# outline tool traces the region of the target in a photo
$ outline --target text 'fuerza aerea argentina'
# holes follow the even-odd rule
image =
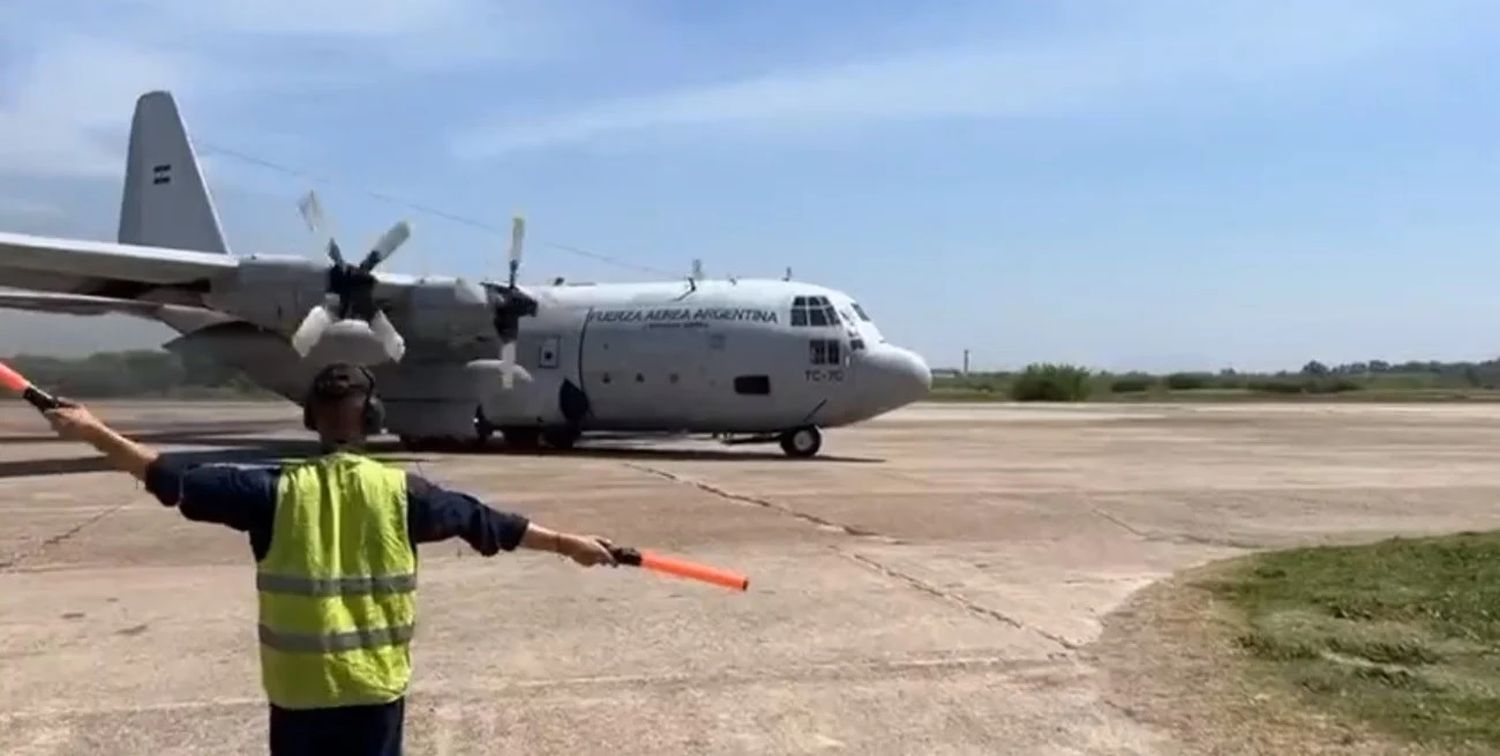
[[[778,322],[778,314],[775,310],[754,308],[726,308],[703,307],[699,308],[664,308],[604,310],[591,311],[589,321],[606,322],[638,322],[651,324],[662,323],[686,323],[716,321],[739,321],[774,324]]]

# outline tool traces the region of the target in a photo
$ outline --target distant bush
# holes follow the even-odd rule
[[[1254,392],[1284,394],[1296,394],[1303,393],[1303,381],[1280,378],[1255,378],[1247,381],[1246,388]]]
[[[1296,377],[1288,376],[1275,378],[1253,379],[1247,382],[1247,389],[1257,392],[1283,394],[1331,394],[1359,390],[1363,387],[1352,379],[1336,376],[1302,376]]]
[[[1109,390],[1113,393],[1121,394],[1126,393],[1138,393],[1147,391],[1154,385],[1155,381],[1151,376],[1143,375],[1127,375],[1113,380],[1109,386]]]
[[[1208,388],[1213,385],[1213,376],[1203,373],[1187,373],[1174,373],[1167,376],[1166,384],[1169,389],[1176,390],[1194,390]]]
[[[34,382],[52,392],[74,398],[219,396],[262,396],[266,393],[240,372],[203,357],[153,350],[94,353],[85,357],[70,358],[21,354],[10,357],[7,361]]]
[[[1360,390],[1362,386],[1357,382],[1351,379],[1342,377],[1324,377],[1306,383],[1307,392],[1315,394],[1329,394]]]
[[[1010,397],[1017,401],[1047,401],[1064,402],[1083,401],[1090,393],[1090,372],[1086,369],[1068,365],[1034,364],[1027,367],[1010,386]]]

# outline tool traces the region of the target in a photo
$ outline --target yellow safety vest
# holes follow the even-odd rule
[[[284,468],[279,478],[271,548],[258,565],[259,633],[263,684],[270,702],[282,708],[303,709],[386,703],[403,696],[410,680],[410,644],[415,625],[416,560],[407,530],[406,474],[367,458],[342,451]]]

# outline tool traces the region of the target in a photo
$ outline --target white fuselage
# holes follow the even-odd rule
[[[387,412],[387,431],[403,437],[460,440],[472,438],[477,409],[488,423],[499,428],[569,428],[580,431],[633,431],[711,433],[771,433],[804,426],[835,427],[866,420],[923,398],[930,388],[931,370],[917,354],[890,344],[849,295],[813,284],[773,280],[709,281],[526,287],[539,303],[536,316],[522,319],[516,359],[530,376],[504,390],[499,373],[473,370],[465,361],[496,357],[497,345],[493,340],[465,342],[490,315],[481,303],[418,303],[398,315],[407,328],[408,351],[403,361],[374,368]],[[281,322],[200,324],[189,320],[162,319],[187,334],[173,346],[203,351],[244,371],[259,384],[294,399],[309,376],[283,336],[295,323],[296,308],[286,307]],[[242,319],[251,312],[230,313]]]
[[[932,378],[926,364],[916,354],[889,344],[848,295],[816,285],[786,281],[715,281],[527,287],[539,302],[537,316],[523,319],[516,357],[531,377],[505,391],[496,375],[421,363],[419,343],[406,361],[377,369],[392,433],[420,437],[468,435],[476,400],[487,422],[500,427],[573,427],[579,430],[668,431],[711,433],[774,432],[807,425],[833,427],[868,419],[926,396]]]

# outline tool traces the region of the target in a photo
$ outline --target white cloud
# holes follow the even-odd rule
[[[125,6],[101,6],[79,0],[56,0],[45,12],[0,6],[0,176],[117,177],[122,169],[125,138],[135,98],[146,91],[169,88],[188,109],[191,131],[211,134],[216,112],[253,113],[271,98],[311,92],[347,93],[385,88],[390,72],[422,74],[505,59],[539,58],[569,47],[600,19],[579,11],[574,2],[463,0],[144,0]]]
[[[595,104],[555,115],[496,119],[456,134],[451,142],[456,155],[469,158],[667,127],[706,126],[791,131],[844,123],[955,118],[995,118],[1048,114],[1103,106],[1184,87],[1274,80],[1284,84],[1317,69],[1350,63],[1417,38],[1420,25],[1414,5],[1390,7],[1337,2],[1318,5],[1226,4],[1129,6],[1133,15],[1104,31],[1078,31],[1046,39],[1014,40],[957,49],[946,48],[811,70],[776,73],[709,86],[656,93]]]
[[[122,169],[120,137],[126,129],[135,98],[147,90],[164,87],[189,89],[194,79],[190,69],[180,58],[169,53],[146,51],[95,38],[74,37],[56,40],[16,70],[17,83],[0,106],[0,173],[15,175],[75,176],[117,176]]]

